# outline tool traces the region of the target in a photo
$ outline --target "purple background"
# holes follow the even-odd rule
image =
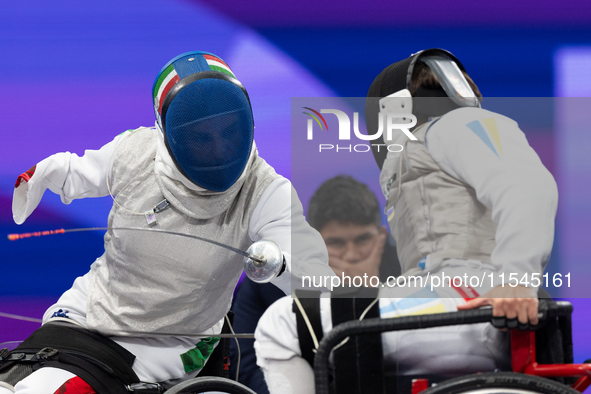
[[[283,176],[291,177],[290,144],[290,97],[328,96],[363,97],[374,77],[387,65],[425,47],[443,47],[453,52],[463,63],[486,97],[589,96],[591,80],[588,76],[591,62],[585,45],[591,45],[591,7],[587,1],[499,1],[491,3],[467,1],[445,2],[426,0],[404,3],[381,0],[365,3],[349,1],[320,1],[281,2],[266,0],[238,2],[228,0],[192,1],[126,1],[78,2],[69,0],[57,2],[4,2],[0,14],[0,104],[2,108],[0,186],[0,233],[105,225],[111,199],[79,200],[66,207],[50,192],[24,226],[14,225],[10,208],[15,177],[48,155],[65,150],[82,154],[85,149],[97,149],[124,130],[154,124],[150,93],[154,77],[169,59],[188,50],[205,50],[221,55],[248,89],[254,108],[257,144],[261,153]],[[591,220],[588,200],[591,170],[585,149],[591,145],[585,123],[561,109],[539,110],[542,127],[530,116],[525,134],[559,182],[561,199],[555,248],[549,271],[566,272],[572,264],[587,266],[586,241]],[[38,317],[102,252],[102,233],[89,233],[10,242],[0,236],[0,312]],[[575,356],[579,362],[590,357],[591,347],[582,331],[588,326],[586,300],[575,300]],[[0,317],[0,342],[24,338],[37,324]],[[333,175],[340,170],[336,161],[332,167],[313,169],[316,177]],[[318,185],[314,181],[298,190],[304,204]],[[567,126],[556,130],[543,126],[567,117]]]
[[[215,7],[234,19],[254,27],[283,26],[342,27],[382,27],[403,26],[411,29],[420,26],[471,26],[475,27],[492,26],[496,28],[515,25],[530,27],[534,26],[553,27],[563,25],[584,25],[591,22],[591,5],[585,0],[566,1],[548,0],[514,2],[509,0],[499,0],[492,2],[476,2],[468,0],[458,0],[451,2],[443,2],[436,0],[426,0],[406,2],[397,2],[385,0],[375,0],[367,3],[351,0],[333,1],[302,0],[295,2],[279,2],[272,0],[259,0],[251,2],[237,2],[230,0],[206,0],[205,2]]]

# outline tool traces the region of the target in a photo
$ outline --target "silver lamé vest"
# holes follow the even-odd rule
[[[400,153],[389,152],[380,176],[380,182],[387,200],[385,211],[387,215],[390,228],[397,245],[397,250],[403,273],[416,266],[421,258],[431,254],[430,259],[435,262],[448,258],[472,259],[490,263],[490,256],[495,246],[496,225],[492,220],[491,211],[477,200],[474,189],[444,172],[431,156],[425,144],[425,135],[431,123],[427,123],[416,130],[413,134],[419,140],[413,141],[405,137],[404,148]]]
[[[252,243],[248,235],[251,216],[261,196],[271,181],[278,177],[273,168],[255,154],[247,174],[227,191],[222,193],[192,191],[179,182],[154,172],[157,129],[140,128],[123,139],[115,152],[110,176],[111,192],[115,199],[108,219],[109,229],[104,238],[105,254],[91,266],[91,278],[87,303],[87,327],[111,335],[129,336],[156,333],[171,333],[190,335],[204,332],[222,319],[229,309],[233,291],[242,271],[242,256],[220,247],[191,238],[160,233],[117,229],[123,227],[166,230],[208,238],[244,250]],[[171,205],[156,214],[157,223],[149,225],[143,213],[152,209],[165,198]]]

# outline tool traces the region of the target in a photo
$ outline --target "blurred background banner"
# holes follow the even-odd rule
[[[79,200],[66,207],[50,191],[25,224],[18,226],[12,221],[11,204],[15,178],[48,155],[65,150],[82,155],[85,149],[97,149],[125,130],[155,124],[150,93],[153,81],[163,65],[178,54],[199,49],[214,53],[227,62],[249,92],[255,119],[255,136],[260,154],[283,175],[291,179],[291,97],[363,97],[376,75],[388,65],[421,49],[436,47],[447,49],[460,59],[485,97],[591,97],[591,3],[582,0],[562,2],[556,0],[476,2],[466,0],[445,3],[433,0],[398,2],[379,0],[368,3],[348,1],[318,1],[280,2],[268,0],[241,2],[226,0],[147,0],[84,2],[69,0],[53,2],[0,0],[0,105],[3,110],[0,131],[0,234],[105,225],[111,198]],[[558,124],[562,127],[528,127],[525,131],[529,142],[558,181],[560,196],[556,240],[549,273],[567,273],[571,264],[590,266],[586,239],[590,236],[591,206],[588,201],[591,184],[590,135],[586,113],[582,112],[587,100],[556,100],[565,105],[530,109],[545,124]],[[38,317],[103,252],[102,232],[54,236],[11,242],[0,236],[0,312]],[[36,327],[36,323],[0,318],[0,342],[24,338]],[[589,356],[591,343],[586,345],[582,333],[575,332],[575,356],[580,362]],[[582,320],[591,311],[582,300],[575,300],[575,328],[590,324]],[[329,169],[310,168],[315,177],[326,179],[340,171],[337,165]],[[303,189],[300,196],[306,207],[310,193]],[[591,267],[585,279],[591,284]]]

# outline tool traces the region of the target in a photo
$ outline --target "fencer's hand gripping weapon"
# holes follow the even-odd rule
[[[269,282],[280,274],[284,269],[285,261],[280,248],[275,242],[268,240],[262,240],[255,242],[245,251],[230,246],[210,239],[193,235],[165,230],[125,227],[112,227],[111,230],[121,230],[153,232],[181,236],[199,240],[227,249],[245,257],[244,260],[244,272],[253,281],[259,283],[265,283]],[[108,231],[109,227],[92,227],[88,228],[66,229],[47,230],[45,231],[14,234],[9,234],[7,239],[13,241],[33,237],[38,237],[57,234],[62,234],[75,232],[96,231]]]

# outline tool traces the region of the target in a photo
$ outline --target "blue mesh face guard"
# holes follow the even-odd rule
[[[253,119],[249,99],[242,85],[235,79],[224,73],[212,71],[204,71],[191,74],[180,80],[166,95],[162,103],[161,122],[165,143],[169,152],[179,171],[195,184],[211,191],[222,192],[228,189],[238,180],[245,168],[249,158],[253,140]]]

